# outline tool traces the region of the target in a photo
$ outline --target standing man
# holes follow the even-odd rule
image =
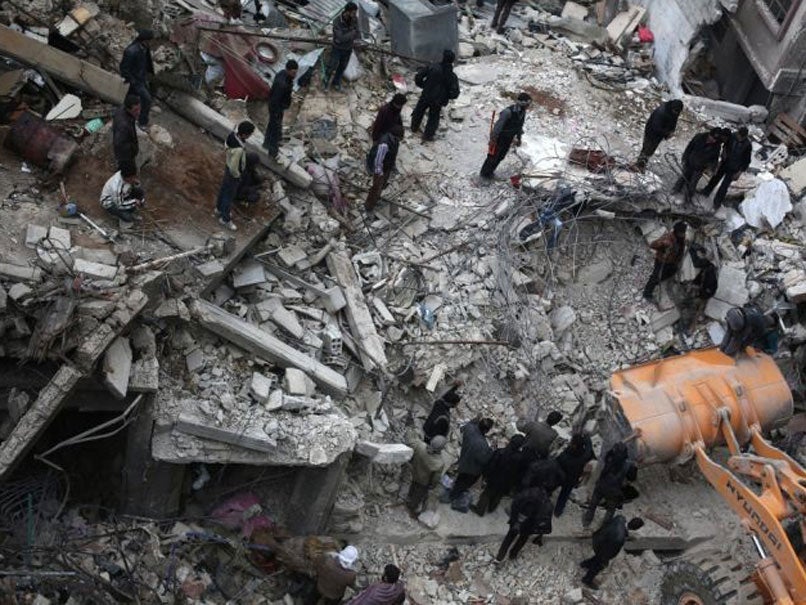
[[[655,258],[653,270],[643,292],[643,298],[649,301],[653,300],[655,288],[662,282],[674,276],[677,271],[685,250],[687,224],[683,221],[679,221],[674,224],[672,231],[667,233],[650,244],[650,248],[655,251]]]
[[[403,605],[406,596],[405,591],[405,585],[399,581],[401,573],[400,569],[396,566],[392,564],[387,564],[384,569],[381,581],[373,584],[368,587],[356,596],[349,600],[346,605]]]
[[[133,94],[139,97],[141,109],[139,114],[137,126],[142,130],[146,131],[149,120],[149,114],[152,102],[148,80],[155,73],[149,45],[154,38],[153,30],[141,29],[133,42],[125,48],[119,68],[123,80],[129,84],[128,94]]]
[[[493,421],[489,418],[483,418],[479,420],[474,420],[467,423],[462,427],[462,440],[460,454],[458,462],[458,473],[450,493],[450,499],[455,510],[459,510],[456,500],[471,488],[480,478],[492,456],[493,451],[486,438],[493,425]]]
[[[652,112],[645,126],[643,144],[641,151],[635,165],[637,169],[643,172],[649,159],[655,152],[661,141],[670,138],[676,128],[678,119],[683,109],[683,102],[679,100],[671,100],[662,104]]]
[[[516,103],[502,111],[492,130],[488,146],[488,153],[479,175],[485,179],[493,179],[494,171],[507,154],[511,145],[520,146],[527,109],[531,106],[531,99],[528,94],[523,92],[518,95]]]
[[[284,69],[279,71],[275,76],[271,88],[268,102],[269,114],[269,121],[262,146],[267,149],[269,155],[272,159],[277,160],[282,134],[283,119],[284,113],[291,105],[293,86],[298,70],[298,63],[292,59],[287,62]]]
[[[355,546],[349,545],[338,553],[326,553],[317,560],[315,568],[316,572],[316,587],[314,592],[308,597],[306,605],[316,605],[321,601],[326,605],[340,605],[347,587],[355,587],[356,579],[355,565],[358,558],[358,551]]]
[[[120,170],[107,180],[103,188],[100,198],[100,204],[108,213],[116,217],[125,223],[130,223],[141,218],[135,214],[137,209],[145,205],[145,195],[143,189],[138,184],[136,167],[133,162],[122,164]]]
[[[248,121],[243,121],[238,125],[236,130],[228,135],[225,143],[226,153],[226,163],[224,176],[217,199],[215,213],[218,217],[220,224],[235,232],[237,228],[231,219],[231,206],[236,197],[242,176],[246,167],[246,154],[244,148],[244,142],[255,130],[254,124]]]
[[[603,502],[606,509],[605,522],[611,520],[616,511],[624,502],[624,489],[628,481],[634,481],[637,477],[637,466],[629,457],[627,446],[622,442],[616,442],[605,455],[604,464],[600,475],[596,483],[587,509],[583,517],[583,527],[589,527],[594,517],[597,506]]]
[[[439,485],[441,477],[447,465],[442,453],[447,441],[446,437],[439,435],[433,436],[428,444],[418,440],[413,446],[414,453],[411,461],[412,471],[412,478],[407,499],[407,507],[411,515],[416,517],[427,508],[429,494],[431,489]]]
[[[535,487],[520,492],[513,500],[509,518],[509,530],[504,539],[495,558],[495,563],[501,563],[508,553],[510,560],[514,560],[530,536],[536,534],[535,543],[542,546],[542,536],[551,533],[552,529],[551,519],[552,505],[550,500],[542,488]]]
[[[115,111],[112,126],[114,156],[119,170],[125,165],[132,165],[136,167],[136,158],[139,152],[139,144],[136,129],[136,122],[141,111],[140,98],[134,94],[127,94],[124,100],[124,104]]]
[[[399,146],[404,134],[402,125],[394,124],[390,131],[382,135],[371,148],[366,158],[366,166],[373,179],[365,204],[365,208],[368,213],[374,210],[383,189],[387,186],[391,173],[395,167]]]
[[[450,388],[437,399],[433,404],[432,409],[423,426],[424,436],[424,441],[429,442],[435,435],[441,435],[447,438],[450,429],[451,409],[455,408],[461,400],[461,394],[458,393],[458,388],[462,386],[461,380],[455,380]]]
[[[627,524],[623,515],[618,515],[613,518],[605,521],[599,529],[592,535],[592,545],[594,552],[594,556],[581,562],[580,566],[587,571],[582,581],[585,585],[593,589],[598,588],[594,581],[596,576],[608,566],[610,561],[616,557],[622,549],[628,537],[628,530],[636,531],[645,525],[643,520],[637,517],[632,519]]]
[[[423,89],[411,117],[411,130],[415,133],[419,132],[421,123],[427,109],[428,117],[422,138],[423,142],[433,141],[439,125],[441,109],[450,100],[458,98],[460,91],[457,77],[453,71],[453,64],[455,60],[455,55],[453,51],[446,49],[441,62],[429,65],[419,70],[415,77],[415,84]]]
[[[389,102],[383,105],[379,110],[373,123],[371,133],[372,141],[377,142],[380,137],[391,130],[393,126],[398,125],[403,128],[401,113],[403,107],[407,101],[407,95],[400,93],[396,93]]]
[[[525,439],[523,435],[517,434],[511,438],[509,443],[503,448],[496,449],[484,472],[485,486],[476,504],[470,507],[478,516],[483,516],[488,512],[494,512],[503,496],[510,494],[517,484],[523,470],[526,455],[522,448]]]
[[[587,463],[595,457],[590,436],[586,431],[573,434],[568,446],[558,455],[557,462],[564,473],[564,479],[555,506],[554,515],[559,518],[563,513],[571,493],[579,483]]]
[[[325,90],[331,87],[337,91],[341,91],[341,81],[343,73],[347,66],[351,56],[354,44],[361,36],[358,24],[357,15],[358,6],[350,0],[345,6],[341,14],[333,21],[333,39],[329,63],[324,76]]]
[[[496,30],[496,33],[504,35],[505,31],[505,25],[511,11],[516,1],[517,0],[498,0],[496,6],[492,22],[491,23],[491,27]]]
[[[696,134],[687,145],[682,156],[682,165],[683,171],[681,176],[674,185],[673,193],[684,192],[684,198],[687,203],[691,202],[697,185],[705,170],[715,165],[719,162],[720,155],[725,137],[721,128],[713,128],[709,132]]]
[[[547,458],[550,452],[551,447],[557,436],[557,432],[553,427],[561,421],[563,417],[561,412],[553,409],[547,416],[545,421],[534,420],[530,421],[524,418],[519,419],[516,424],[517,430],[525,435],[526,440],[524,444],[524,448],[530,451],[533,459]]]
[[[746,127],[742,127],[735,133],[730,135],[725,147],[722,161],[717,171],[702,191],[703,195],[709,196],[718,183],[719,187],[714,198],[714,208],[718,209],[724,201],[730,184],[738,178],[749,167],[752,157],[752,144],[748,137],[748,131]]]

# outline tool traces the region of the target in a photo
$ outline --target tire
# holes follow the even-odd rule
[[[764,599],[752,578],[741,564],[735,561],[730,555],[711,551],[706,551],[685,559],[678,560],[669,565],[661,585],[661,605],[763,605]]]

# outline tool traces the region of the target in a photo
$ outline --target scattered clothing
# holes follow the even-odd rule
[[[119,67],[119,71],[125,82],[129,84],[128,94],[133,94],[139,96],[141,109],[138,122],[141,127],[148,126],[149,116],[152,100],[147,79],[154,74],[153,62],[150,49],[145,42],[154,38],[153,33],[149,30],[140,30],[136,39],[125,48]]]
[[[629,457],[626,445],[618,441],[605,455],[603,468],[594,488],[588,507],[583,518],[583,527],[589,527],[594,517],[596,509],[602,502],[606,509],[605,521],[609,521],[624,501],[624,489],[627,482],[637,480],[637,466]]]
[[[238,136],[236,132],[231,132],[225,141],[226,157],[226,162],[224,176],[219,191],[216,203],[216,211],[222,224],[226,226],[232,225],[231,216],[231,206],[236,197],[242,175],[246,166],[246,154],[243,146],[243,142]]]
[[[412,132],[418,132],[423,118],[427,110],[428,117],[423,136],[424,141],[433,140],[439,125],[441,110],[450,100],[458,98],[460,92],[458,79],[453,70],[454,54],[450,51],[445,51],[442,62],[429,65],[419,70],[415,77],[415,84],[423,90],[412,113],[411,122],[411,128]]]
[[[294,80],[288,73],[286,69],[282,69],[276,74],[271,87],[268,103],[269,113],[269,120],[263,143],[263,147],[267,149],[270,156],[275,159],[278,154],[282,136],[282,129],[284,113],[291,105]]]
[[[491,137],[494,141],[493,149],[488,149],[488,154],[480,172],[481,177],[489,179],[493,177],[495,170],[507,154],[514,140],[520,143],[525,122],[526,110],[522,105],[515,103],[501,112],[493,128]]]
[[[717,185],[720,185],[714,198],[714,208],[718,209],[724,203],[730,184],[740,176],[749,167],[752,157],[752,144],[748,137],[741,139],[733,132],[725,147],[723,158],[717,171],[701,192],[708,197]]]
[[[591,438],[586,432],[572,437],[571,443],[557,456],[557,463],[564,473],[564,479],[555,506],[554,513],[556,517],[561,517],[572,491],[578,484],[589,461],[595,459]]]
[[[124,180],[120,171],[118,171],[106,181],[101,193],[100,200],[101,207],[114,216],[126,222],[132,222],[135,218],[135,213],[140,201],[131,196],[134,186]]]
[[[772,355],[777,350],[779,333],[777,321],[775,315],[766,315],[757,307],[753,305],[746,305],[740,308],[736,307],[729,310],[726,316],[726,331],[719,348],[724,354],[735,357],[744,351],[749,346]]]
[[[643,145],[635,165],[643,171],[649,159],[655,152],[661,141],[670,137],[675,132],[679,116],[682,111],[683,105],[680,100],[671,100],[662,104],[652,112],[645,125]]]
[[[552,533],[552,503],[542,488],[536,487],[520,492],[513,501],[509,519],[509,530],[504,539],[496,556],[496,560],[500,562],[508,555],[511,560],[515,559],[530,536],[537,534],[536,542],[542,545],[542,536]]]
[[[135,118],[123,105],[116,110],[114,115],[112,124],[113,144],[113,153],[119,170],[125,164],[132,165],[136,165],[136,158],[139,152],[139,144],[137,135]]]

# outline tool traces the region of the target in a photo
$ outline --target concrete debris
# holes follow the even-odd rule
[[[85,275],[89,277],[101,280],[114,280],[118,274],[118,267],[103,264],[85,260],[80,259],[74,259],[73,270],[77,273]]]
[[[801,197],[806,189],[806,158],[801,158],[780,171],[777,175],[786,182],[792,194],[796,198]]]
[[[154,311],[154,316],[160,319],[173,319],[185,321],[190,321],[190,313],[184,302],[178,299],[167,299]]]
[[[186,355],[185,359],[187,368],[189,372],[195,372],[199,370],[204,367],[205,363],[205,357],[203,351],[198,348],[192,351]]]
[[[768,227],[775,229],[780,225],[786,215],[793,209],[786,184],[777,178],[760,184],[754,195],[745,199],[740,205],[740,209],[747,223],[756,228],[764,228]]]
[[[704,312],[709,317],[718,321],[723,321],[728,310],[733,307],[742,306],[748,302],[749,294],[746,284],[746,276],[744,268],[725,264],[719,270],[717,291],[707,304]]]
[[[312,380],[303,372],[294,368],[287,368],[284,374],[283,383],[284,391],[292,395],[302,395],[309,396],[313,394],[315,390],[315,386]]]
[[[121,399],[126,398],[132,365],[132,351],[128,338],[117,337],[112,343],[105,353],[102,370],[103,374],[103,381],[105,385],[116,398]]]
[[[33,224],[28,224],[26,232],[25,245],[33,250],[41,241],[47,237],[48,231],[47,227],[45,227]]]
[[[9,298],[16,303],[20,303],[23,299],[27,297],[34,292],[32,289],[26,285],[21,283],[16,283],[8,290],[8,298]]]
[[[388,464],[401,465],[409,461],[413,455],[413,449],[403,444],[379,443],[374,443],[366,441],[360,441],[356,443],[355,450],[358,453],[369,458],[372,462],[380,464]]]
[[[39,268],[23,266],[0,262],[0,277],[16,281],[22,281],[37,282],[42,280],[42,272]]]
[[[256,261],[251,261],[246,263],[242,263],[233,273],[233,287],[238,289],[264,283],[267,281],[264,268],[262,264]]]
[[[806,302],[806,270],[802,269],[792,269],[783,275],[782,280],[783,287],[785,288],[785,293],[790,302],[796,303]]]
[[[47,239],[48,244],[57,250],[69,251],[71,248],[71,235],[69,230],[54,226],[49,227]]]

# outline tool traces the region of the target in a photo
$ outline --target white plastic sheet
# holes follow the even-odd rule
[[[747,223],[756,228],[762,228],[768,225],[774,229],[782,222],[786,214],[793,209],[786,184],[778,178],[761,183],[753,195],[745,199],[740,205],[740,209]]]

